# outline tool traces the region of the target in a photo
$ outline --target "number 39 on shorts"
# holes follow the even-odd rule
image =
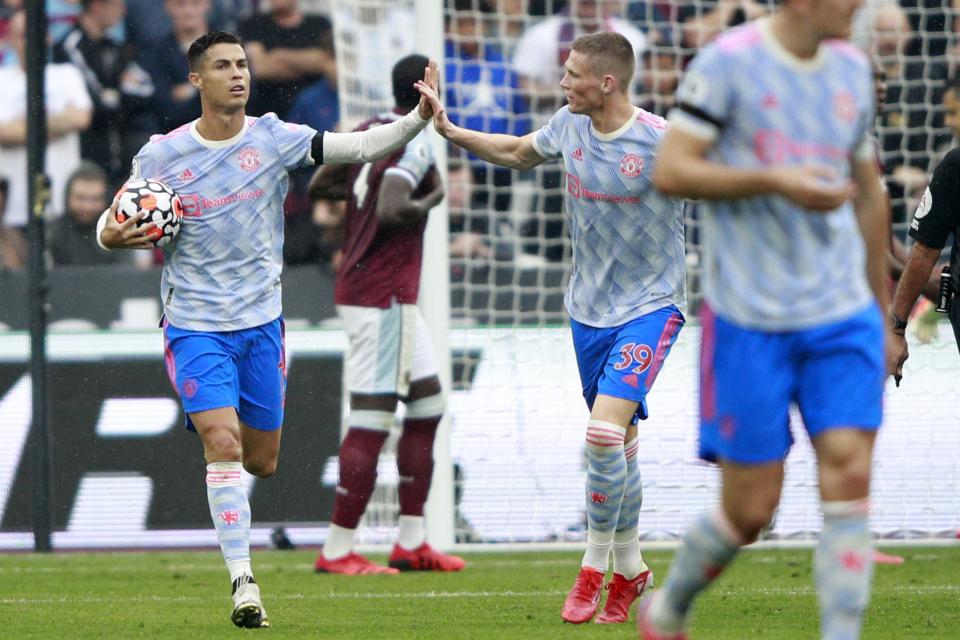
[[[614,365],[615,370],[621,371],[632,367],[632,372],[638,374],[642,373],[650,367],[653,359],[653,353],[650,347],[644,344],[628,343],[621,346],[620,353],[621,360]]]

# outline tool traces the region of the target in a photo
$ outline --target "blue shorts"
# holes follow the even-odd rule
[[[709,461],[727,461],[744,464],[760,464],[784,460],[793,442],[789,424],[789,409],[792,402],[797,404],[807,432],[812,439],[830,428],[844,427],[877,430],[882,422],[882,398],[885,382],[884,331],[882,314],[875,304],[841,321],[799,331],[773,332],[746,329],[715,316],[704,304],[701,313],[702,325],[700,401],[701,405],[700,457]]]
[[[597,394],[637,401],[639,406],[632,422],[649,417],[645,399],[684,322],[683,316],[675,306],[671,305],[635,319],[621,326],[602,328],[588,326],[571,319],[572,336],[585,400],[591,411]]]
[[[181,399],[187,418],[187,429],[195,430],[188,414],[207,410],[229,407],[235,408],[242,423],[265,432],[282,428],[286,383],[286,370],[283,319],[279,318],[269,323],[248,329],[218,332],[194,331],[176,328],[165,321],[163,327],[165,342],[165,365],[171,382]]]

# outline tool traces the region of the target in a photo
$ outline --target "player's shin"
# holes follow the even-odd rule
[[[323,547],[322,556],[328,560],[335,560],[345,556],[353,550],[355,531],[375,488],[377,476],[377,466],[381,449],[389,434],[389,426],[393,421],[393,413],[376,411],[353,411],[350,418],[351,425],[341,445],[339,453],[339,476],[330,531]]]
[[[849,501],[823,502],[823,524],[820,542],[815,555],[814,571],[820,603],[822,638],[826,640],[854,640],[860,637],[863,613],[869,600],[873,566],[868,518],[869,504],[867,499]]]
[[[586,502],[588,522],[588,533],[587,548],[582,563],[583,567],[591,567],[602,572],[607,571],[609,554],[619,517],[627,476],[627,466],[624,450],[625,427],[597,420],[590,420],[586,436],[587,471]]]
[[[621,575],[629,581],[647,569],[640,552],[638,536],[638,523],[643,497],[642,482],[637,457],[640,438],[636,437],[625,445],[625,458],[627,471],[624,494],[614,535],[612,549],[614,572]]]
[[[406,550],[416,549],[425,542],[425,530],[423,516],[423,508],[429,493],[434,464],[433,449],[436,433],[444,408],[444,400],[441,393],[408,403],[401,436],[397,444],[398,496],[400,511],[398,537],[398,544]]]
[[[737,533],[722,509],[719,505],[714,511],[701,514],[688,530],[671,566],[663,588],[657,592],[650,606],[649,615],[653,624],[663,632],[678,633],[683,627],[694,599],[719,576],[745,542]]]
[[[208,503],[222,553],[230,573],[231,582],[244,575],[252,575],[250,563],[249,542],[251,518],[251,511],[247,495],[242,485],[242,462],[215,462],[207,465],[206,479]]]

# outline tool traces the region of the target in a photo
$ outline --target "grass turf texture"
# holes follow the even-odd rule
[[[218,552],[13,554],[0,556],[0,638],[234,638],[256,634],[271,638],[443,639],[636,638],[633,621],[625,625],[565,625],[559,618],[561,604],[577,570],[580,554],[567,552],[467,554],[468,568],[460,574],[405,573],[398,576],[345,577],[312,573],[314,551],[256,551],[254,565],[273,628],[268,630],[239,630],[230,623],[229,580]],[[818,613],[811,572],[811,550],[759,550],[743,552],[734,566],[699,600],[691,637],[704,640],[818,638]],[[902,566],[878,566],[863,639],[960,638],[960,546],[956,547],[887,549],[907,559]],[[651,551],[644,556],[662,582],[672,553]]]

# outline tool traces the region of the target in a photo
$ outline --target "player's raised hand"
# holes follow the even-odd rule
[[[832,168],[813,165],[777,169],[778,193],[806,209],[819,212],[833,212],[845,202],[855,197],[857,192],[855,183],[851,180],[840,177]]]
[[[423,84],[430,88],[439,97],[439,68],[436,60],[430,59],[428,64],[424,71],[424,76],[423,80],[416,82],[414,86],[419,89],[419,85]],[[432,102],[424,96],[421,90],[421,99],[418,105],[418,110],[421,117],[425,119],[431,118],[435,113]]]
[[[415,86],[421,94],[421,106],[425,100],[430,106],[435,128],[440,135],[446,137],[449,130],[452,125],[450,122],[436,89],[427,85],[422,81],[418,81]],[[423,114],[421,109],[421,115]]]
[[[109,249],[153,249],[154,245],[149,235],[150,231],[157,226],[152,223],[137,226],[138,222],[147,216],[147,212],[141,212],[136,216],[128,217],[122,222],[118,221],[117,216],[118,201],[114,200],[108,211],[105,225],[100,236],[101,243]]]

